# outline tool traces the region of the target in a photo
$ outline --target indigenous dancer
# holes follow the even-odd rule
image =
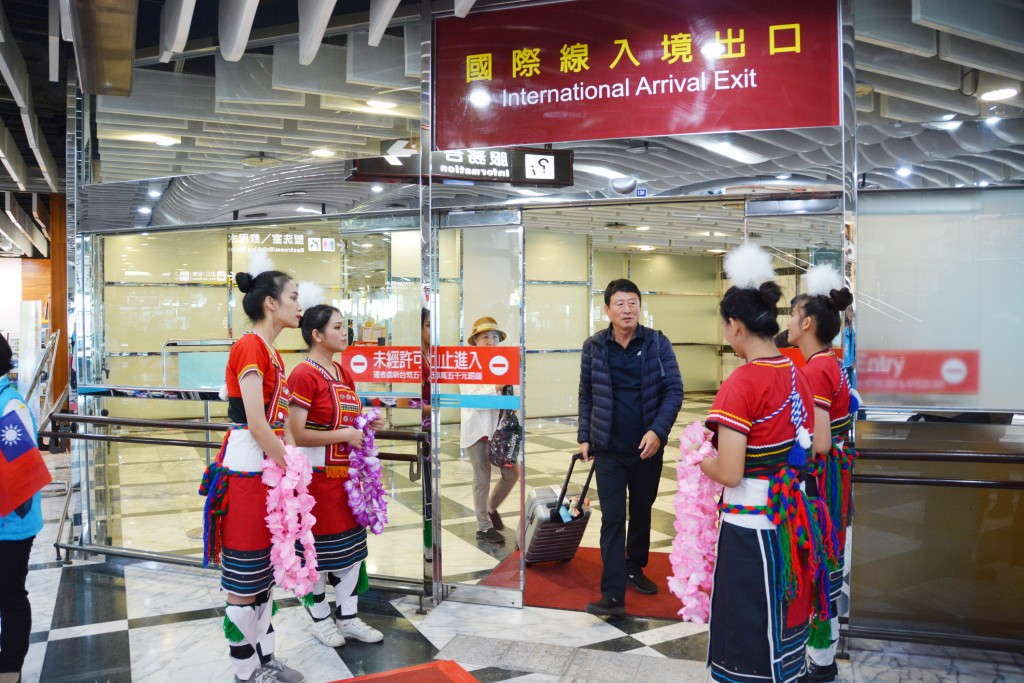
[[[804,465],[813,422],[805,407],[811,405],[811,394],[803,377],[776,348],[773,337],[779,332],[775,307],[782,294],[774,279],[770,256],[754,245],[745,245],[730,253],[725,260],[726,273],[734,284],[719,303],[724,337],[745,364],[734,371],[721,386],[705,423],[714,433],[719,456],[699,463],[705,474],[724,485],[717,555],[710,612],[710,636],[708,660],[713,680],[734,683],[794,682],[804,673],[810,590],[806,506],[795,469]]]
[[[358,598],[356,592],[361,563],[367,556],[367,530],[357,522],[343,484],[348,477],[348,452],[361,444],[363,432],[354,425],[361,411],[361,402],[354,389],[354,383],[333,356],[347,346],[347,332],[340,312],[336,308],[317,304],[305,311],[301,322],[302,335],[309,348],[308,356],[290,373],[289,384],[292,391],[289,431],[314,468],[309,491],[316,501],[313,532],[320,578],[313,588],[313,603],[310,608],[315,638],[329,647],[343,646],[347,638],[369,643],[382,642],[383,634],[362,621],[357,615]],[[334,586],[336,609],[333,620],[325,592],[327,582]],[[369,424],[372,429],[383,428],[383,419]]]
[[[284,424],[288,416],[289,393],[281,357],[272,343],[283,329],[299,327],[301,308],[297,299],[297,288],[289,276],[279,271],[268,270],[254,274],[240,272],[234,277],[243,296],[243,308],[254,327],[231,346],[226,371],[228,413],[232,423],[217,461],[207,469],[200,493],[208,496],[204,516],[205,563],[220,563],[222,572],[221,585],[228,593],[224,624],[236,681],[300,683],[303,675],[274,658],[275,633],[271,624],[273,575],[271,563],[271,534],[266,523],[268,488],[260,479],[265,457],[285,468]]]
[[[836,680],[838,673],[835,656],[839,633],[837,603],[843,581],[846,528],[850,522],[851,494],[850,478],[855,453],[843,443],[852,423],[852,414],[856,409],[856,400],[851,401],[851,389],[846,372],[831,349],[831,344],[840,331],[840,315],[853,301],[852,293],[843,284],[839,273],[831,266],[814,266],[804,275],[808,291],[793,300],[787,340],[798,347],[807,361],[801,371],[807,379],[813,393],[815,422],[813,441],[814,459],[806,483],[808,495],[818,498],[825,504],[820,506],[837,532],[836,554],[829,563],[829,586],[827,615],[818,609],[814,609],[808,645],[809,668],[805,681],[809,683],[824,683]]]

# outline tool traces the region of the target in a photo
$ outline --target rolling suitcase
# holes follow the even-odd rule
[[[524,537],[524,560],[527,565],[537,562],[558,561],[569,561],[574,557],[584,534],[591,514],[589,507],[581,507],[582,514],[568,522],[564,521],[559,511],[565,501],[575,496],[581,503],[588,491],[594,469],[592,464],[582,491],[575,485],[569,485],[575,463],[582,458],[577,452],[572,458],[569,469],[562,487],[554,485],[535,488],[530,491],[526,503],[526,527]]]

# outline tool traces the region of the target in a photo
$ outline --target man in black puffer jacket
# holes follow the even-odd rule
[[[664,448],[683,401],[683,384],[672,344],[661,332],[639,325],[641,295],[637,286],[626,278],[611,281],[604,291],[605,313],[612,323],[586,341],[583,345],[579,391],[579,451],[586,462],[594,456],[602,518],[600,538],[602,560],[601,599],[586,606],[587,613],[608,616],[623,616],[626,585],[646,594],[656,593],[659,587],[642,573],[649,555],[651,511],[661,477]],[[629,518],[628,535],[626,522],[627,490]]]

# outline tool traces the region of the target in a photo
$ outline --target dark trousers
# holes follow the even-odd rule
[[[34,537],[16,541],[0,541],[0,673],[20,672],[29,647],[29,637],[31,629],[31,609],[26,588],[26,582],[30,552]]]
[[[595,468],[602,519],[600,537],[602,564],[601,594],[623,602],[625,596],[626,576],[647,565],[650,544],[651,508],[656,498],[663,465],[663,452],[643,461],[637,453],[626,454],[602,451],[595,456]],[[627,531],[627,492],[629,522]]]

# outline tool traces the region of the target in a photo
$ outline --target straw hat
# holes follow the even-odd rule
[[[505,340],[507,335],[499,329],[498,325],[495,319],[491,317],[482,317],[476,320],[466,342],[470,345],[476,345],[475,338],[478,334],[485,332],[494,331],[498,332],[501,341]]]

